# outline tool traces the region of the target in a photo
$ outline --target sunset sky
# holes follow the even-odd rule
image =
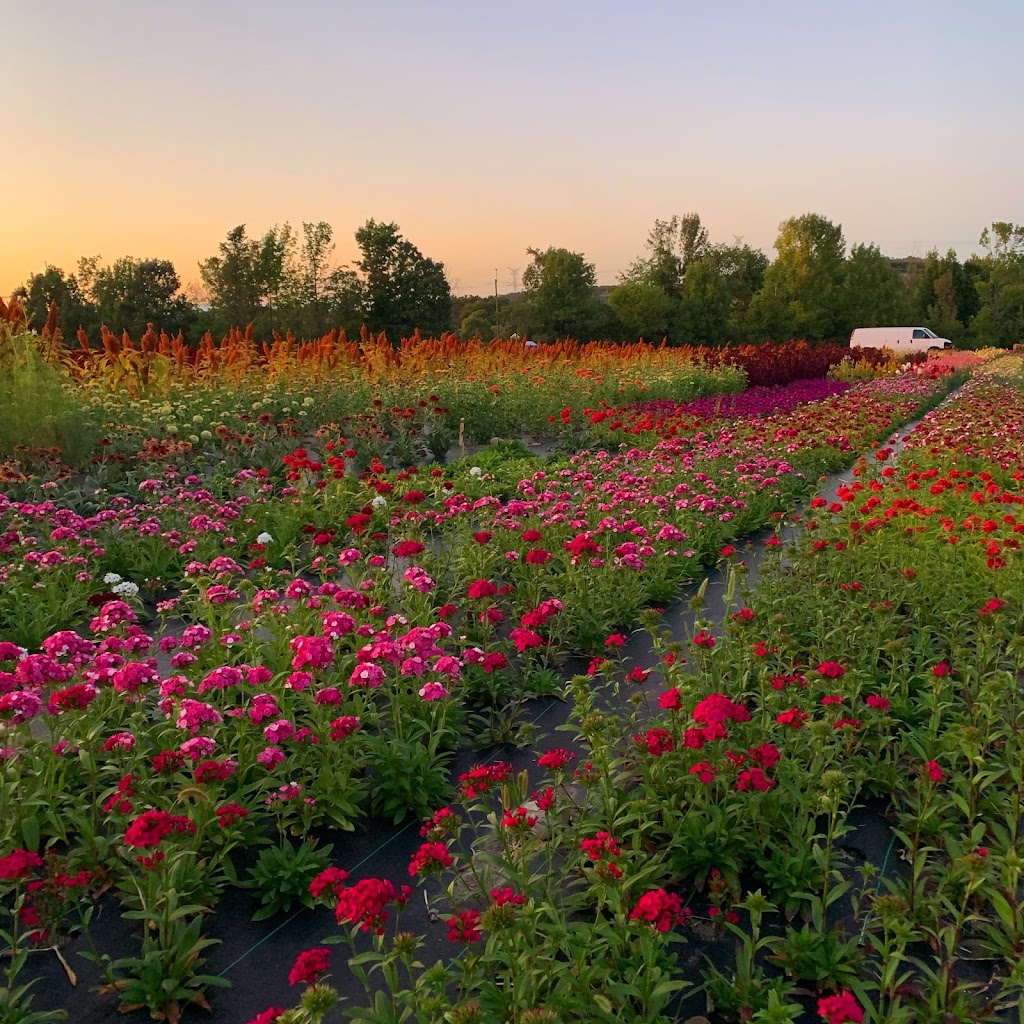
[[[921,254],[933,246],[971,252],[982,227],[994,220],[1024,221],[1024,83],[1019,60],[1024,14],[1020,1],[758,2],[517,2],[262,0],[9,0],[3,12],[4,57],[0,64],[5,156],[0,168],[0,294],[6,295],[47,262],[71,270],[81,255],[169,257],[185,283],[199,280],[197,266],[239,222],[258,235],[275,223],[326,220],[334,226],[339,265],[355,257],[354,232],[367,218],[392,221],[427,255],[444,262],[455,294],[483,293],[511,288],[511,269],[527,266],[526,246],[562,245],[585,253],[607,284],[640,252],[653,219],[696,209],[717,242],[743,241],[770,251],[780,220],[812,210],[841,223],[848,243],[875,241],[889,255]]]

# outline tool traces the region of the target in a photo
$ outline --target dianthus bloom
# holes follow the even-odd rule
[[[937,761],[934,760],[927,762],[926,767],[928,775],[931,781],[936,782],[942,781],[945,777],[945,773]]]
[[[236,802],[232,802],[216,808],[215,812],[219,820],[220,829],[225,829],[235,822],[248,816],[248,810]]]
[[[464,797],[472,799],[478,795],[487,792],[491,783],[503,781],[511,772],[511,766],[502,761],[492,765],[480,766],[460,775],[460,792]]]
[[[453,864],[453,859],[444,843],[440,842],[426,842],[415,852],[408,867],[409,874],[414,877],[420,875],[427,876],[437,873],[444,868],[449,867]]]
[[[447,920],[448,940],[466,944],[480,940],[481,936],[480,927],[480,912],[471,909],[462,911]]]
[[[682,705],[681,693],[678,687],[673,687],[659,695],[658,707],[663,710],[674,710],[679,709]]]
[[[862,1024],[864,1017],[863,1010],[853,995],[848,990],[843,990],[837,995],[818,999],[818,1014],[828,1020],[829,1024],[845,1024],[849,1022],[856,1024]]]
[[[145,812],[132,822],[125,833],[125,845],[132,847],[145,848],[157,846],[165,838],[174,832],[183,833],[195,833],[196,825],[185,815],[175,815],[159,810],[151,810]]]
[[[383,933],[383,927],[389,917],[386,908],[396,896],[395,886],[387,879],[367,878],[359,881],[353,886],[340,890],[336,907],[336,918],[338,923],[358,924],[363,932],[376,931],[378,935]]]
[[[658,932],[667,933],[676,924],[682,923],[686,916],[680,897],[663,889],[656,889],[643,894],[630,914],[630,920],[648,921]]]
[[[330,951],[324,947],[318,947],[301,952],[296,959],[289,973],[289,984],[293,986],[301,982],[307,984],[314,984],[329,968]]]
[[[752,769],[741,771],[737,778],[737,789],[741,791],[747,791],[754,789],[765,792],[774,787],[775,782],[767,778],[760,767],[754,767]]]
[[[826,661],[819,664],[817,671],[825,678],[834,679],[839,678],[845,675],[845,670],[841,664],[833,661]]]
[[[886,698],[879,695],[869,695],[866,699],[867,705],[881,711],[886,711],[890,709],[890,701]]]
[[[330,640],[325,637],[311,636],[298,636],[291,641],[290,648],[293,653],[292,668],[297,670],[307,667],[314,669],[326,668],[332,664],[334,655],[333,648]]]
[[[24,878],[30,873],[32,869],[43,865],[43,860],[38,854],[24,849],[17,849],[0,859],[0,879],[9,880]]]
[[[330,738],[334,741],[341,741],[359,729],[360,725],[360,719],[356,716],[342,716],[330,722]]]
[[[674,741],[671,733],[663,728],[651,727],[643,734],[637,734],[633,740],[640,746],[646,746],[647,753],[654,757],[659,757],[674,750]]]
[[[544,646],[545,642],[542,636],[532,630],[521,628],[514,628],[510,634],[510,638],[518,651],[522,652],[528,649]]]
[[[309,891],[314,898],[318,899],[327,891],[336,898],[343,887],[349,876],[348,872],[335,866],[331,866],[318,873],[309,884]]]
[[[246,1023],[249,1024],[273,1024],[282,1015],[286,1012],[284,1007],[270,1007]]]
[[[576,755],[565,749],[561,748],[556,748],[545,752],[539,759],[538,763],[540,767],[551,769],[560,769],[569,761],[575,758]]]

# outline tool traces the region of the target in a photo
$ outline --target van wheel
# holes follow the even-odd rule
[[[939,354],[943,351],[939,347],[933,346],[928,348],[927,353],[930,358],[933,354]]]

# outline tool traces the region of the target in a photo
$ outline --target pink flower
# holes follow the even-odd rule
[[[848,990],[843,990],[837,995],[819,999],[818,1004],[819,1015],[828,1020],[829,1024],[845,1024],[850,1021],[854,1024],[862,1024],[864,1017],[863,1010],[853,995]]]
[[[418,691],[420,697],[426,701],[433,701],[443,699],[448,696],[448,692],[442,684],[438,682],[428,682]]]

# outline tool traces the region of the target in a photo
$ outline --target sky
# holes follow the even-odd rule
[[[73,270],[79,256],[170,258],[185,285],[199,280],[198,266],[238,223],[258,236],[274,224],[326,220],[334,227],[338,266],[357,257],[353,234],[369,218],[394,222],[424,254],[444,263],[454,294],[489,293],[509,290],[529,261],[527,247],[566,246],[594,262],[599,283],[610,284],[640,254],[654,219],[697,210],[715,242],[742,241],[770,252],[781,220],[813,211],[841,224],[848,244],[874,242],[888,255],[924,254],[930,247],[974,252],[981,229],[994,220],[1024,221],[1024,78],[1018,65],[1024,6],[1017,0],[868,0],[649,2],[366,0],[4,0],[0,90],[5,154],[0,164],[0,296],[49,264]]]

